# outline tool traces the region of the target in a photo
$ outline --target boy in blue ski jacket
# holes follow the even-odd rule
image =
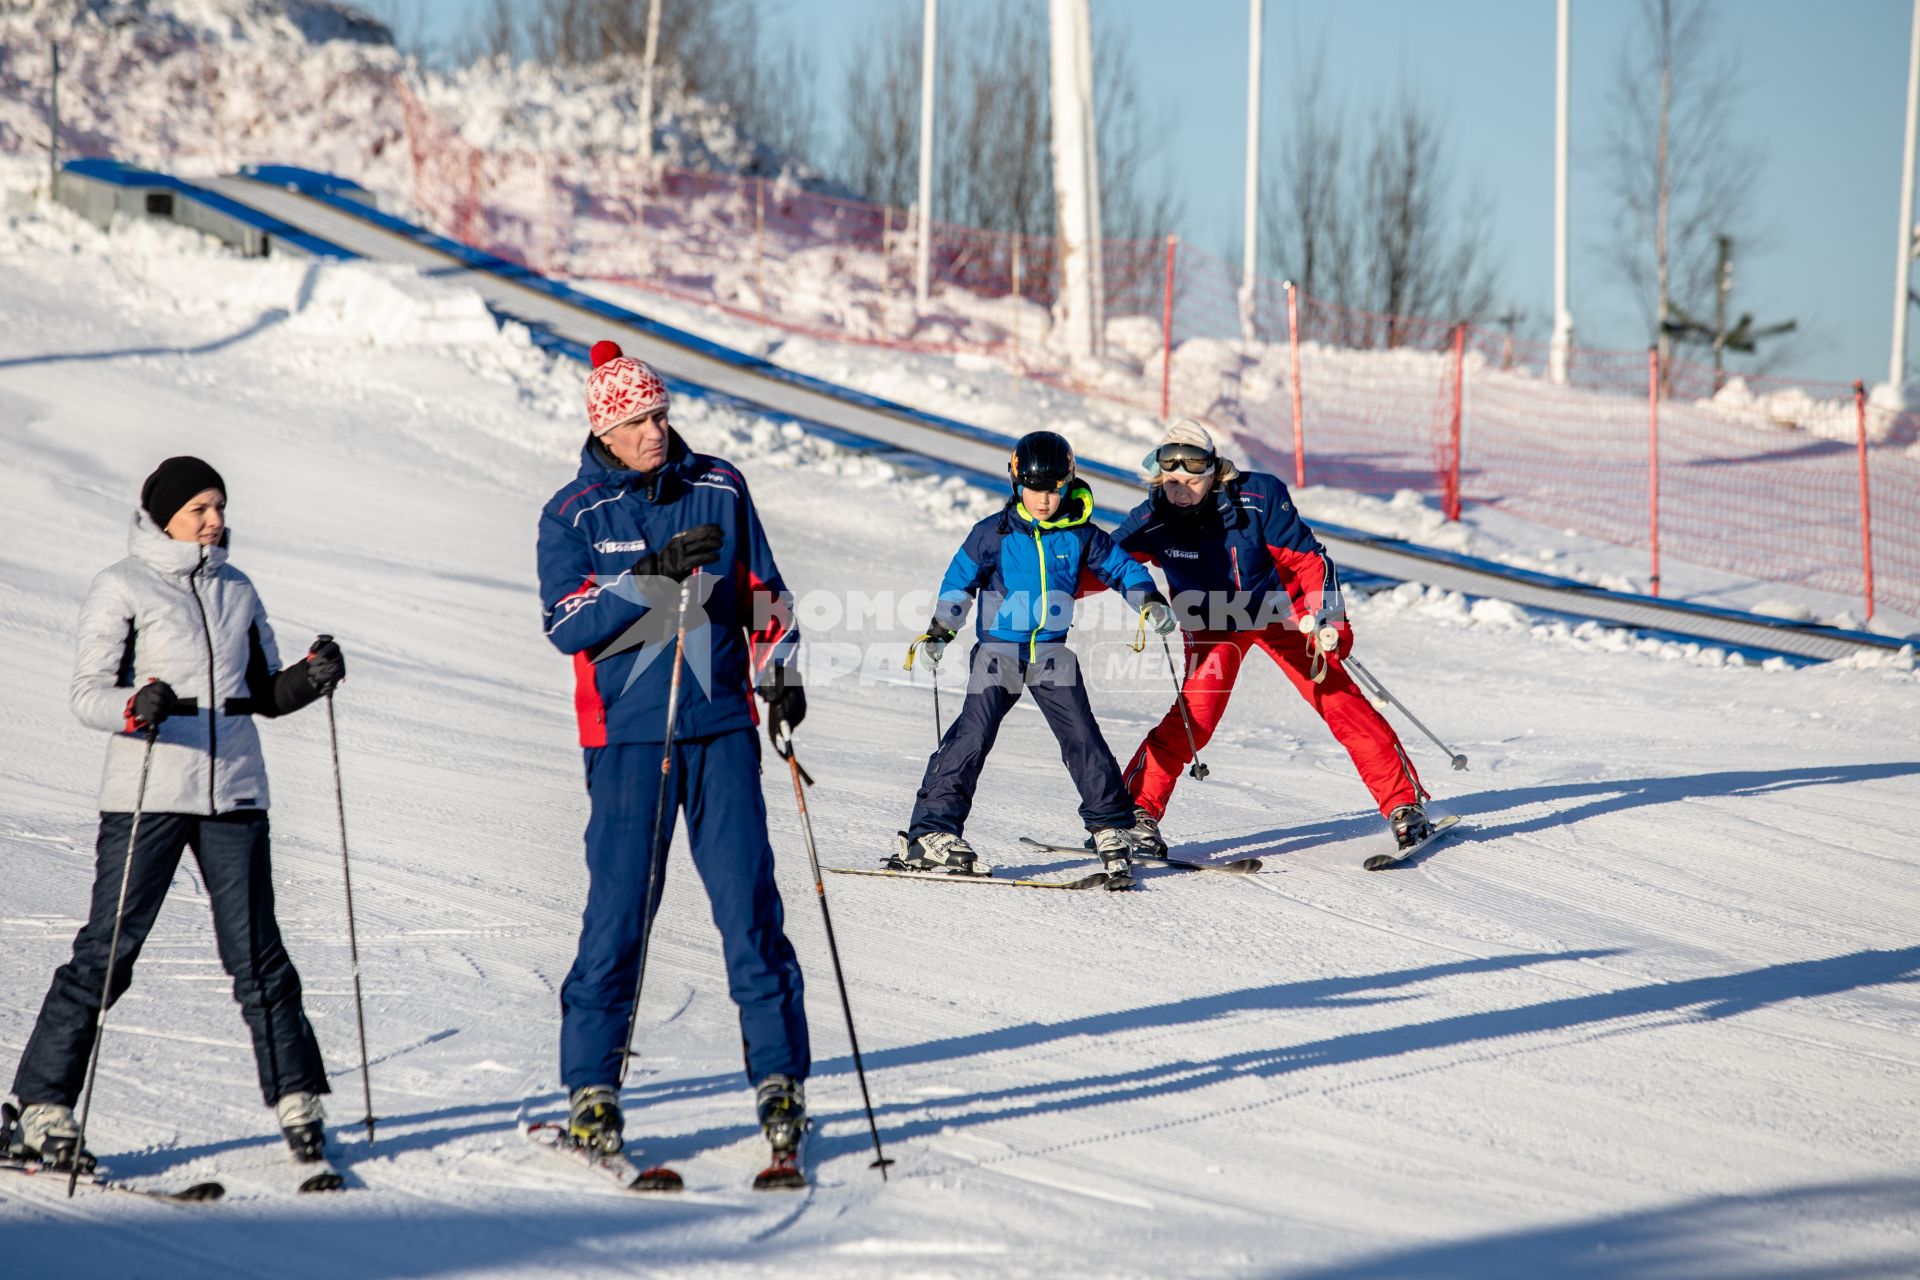
[[[561,1069],[570,1096],[569,1138],[590,1151],[611,1155],[623,1146],[618,1088],[623,1079],[636,987],[662,875],[677,808],[686,812],[692,856],[721,934],[731,996],[739,1009],[747,1071],[778,1158],[805,1128],[802,1086],[811,1065],[801,971],[786,936],[768,836],[750,691],[766,699],[768,731],[776,740],[805,716],[789,599],[742,475],[725,460],[692,452],[667,424],[668,390],[650,368],[603,341],[594,345],[586,398],[591,427],[578,476],[554,495],[541,514],[537,558],[547,637],[574,661],[576,705],[591,811],[585,840],[590,882],[576,960],[562,987]],[[656,838],[656,812],[664,788],[667,807]],[[663,743],[672,748],[663,788]]]
[[[1094,840],[1110,889],[1132,888],[1129,854],[1133,811],[1120,770],[1096,723],[1074,653],[1065,643],[1077,594],[1104,586],[1122,594],[1162,635],[1174,629],[1173,614],[1146,571],[1091,522],[1092,494],[1075,476],[1072,450],[1063,436],[1037,431],[1020,439],[1009,468],[1013,493],[1002,512],[975,524],[945,573],[933,619],[915,644],[936,667],[978,593],[981,597],[966,700],[927,766],[908,828],[889,866],[906,870],[978,875],[976,854],[962,835],[978,778],[1002,721],[1025,690],[1032,693],[1060,745],[1063,760],[1081,795],[1080,816]]]

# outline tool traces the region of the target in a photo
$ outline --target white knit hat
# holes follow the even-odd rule
[[[1201,449],[1211,456],[1218,457],[1218,451],[1209,429],[1197,420],[1190,418],[1182,418],[1171,424],[1167,429],[1164,439],[1144,456],[1140,468],[1151,476],[1158,476],[1161,471],[1158,455],[1161,448],[1172,445]]]
[[[1184,445],[1203,449],[1211,454],[1218,454],[1217,446],[1208,428],[1196,419],[1182,418],[1169,426],[1161,445]]]

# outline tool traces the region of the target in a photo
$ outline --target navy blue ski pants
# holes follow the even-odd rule
[[[730,992],[739,1012],[750,1084],[777,1072],[802,1081],[810,1070],[810,1049],[800,966],[786,937],[760,785],[759,753],[753,729],[673,744],[663,844],[670,844],[677,808],[685,810],[694,867],[703,882],[722,941]],[[567,1089],[618,1081],[643,942],[642,918],[651,863],[663,746],[659,744],[618,744],[584,750],[591,814],[585,837],[590,884],[576,959],[562,987],[561,1070]],[[653,904],[657,912],[667,879],[662,867]]]
[[[289,1092],[329,1092],[320,1051],[302,1006],[301,981],[286,951],[276,921],[271,873],[268,814],[260,810],[211,817],[154,812],[141,815],[108,1008],[130,987],[135,963],[159,912],[185,847],[193,847],[210,901],[218,952],[250,1031],[263,1098],[270,1105]],[[12,1086],[21,1103],[77,1104],[92,1047],[133,815],[117,811],[100,815],[90,915],[74,940],[71,959],[56,970]]]
[[[1031,693],[1059,743],[1063,761],[1081,796],[1079,815],[1089,832],[1110,827],[1131,828],[1133,809],[1118,764],[1105,742],[1089,702],[1076,654],[1063,645],[1040,646],[1035,655],[1023,644],[983,641],[975,646],[970,657],[968,693],[960,711],[929,760],[909,826],[910,838],[934,831],[963,834],[981,771],[1004,719],[1025,690]]]

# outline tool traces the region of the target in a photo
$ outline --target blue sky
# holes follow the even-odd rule
[[[1910,6],[1896,0],[1722,0],[1716,27],[1737,63],[1742,100],[1734,135],[1762,157],[1754,196],[1765,245],[1737,258],[1734,307],[1766,323],[1791,317],[1800,323],[1786,370],[1815,378],[1883,380],[1888,360]],[[1326,47],[1328,91],[1358,117],[1387,104],[1407,77],[1444,127],[1459,189],[1477,185],[1490,199],[1499,301],[1528,313],[1528,329],[1544,337],[1552,304],[1553,0],[1267,0],[1263,129],[1270,142],[1283,130],[1296,47]],[[1247,7],[1243,0],[1094,0],[1094,24],[1123,32],[1147,81],[1148,102],[1171,117],[1164,163],[1186,199],[1184,236],[1222,254],[1239,244],[1244,173]],[[1606,103],[1624,35],[1639,13],[1634,0],[1573,0],[1571,292],[1579,339],[1585,345],[1634,349],[1648,340],[1637,308],[1608,277],[1600,247],[1615,212],[1597,167]],[[921,0],[772,0],[773,29],[811,49],[819,67],[820,114],[831,125],[847,66],[878,14],[895,5],[918,10]],[[480,11],[482,0],[432,0],[424,6],[430,39]],[[1042,0],[1034,0],[1036,41],[1046,39]],[[947,13],[985,0],[944,0]]]

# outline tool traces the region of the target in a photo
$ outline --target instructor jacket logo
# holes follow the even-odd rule
[[[645,552],[649,547],[645,539],[623,541],[604,539],[593,544],[595,551],[602,554],[635,553]]]

